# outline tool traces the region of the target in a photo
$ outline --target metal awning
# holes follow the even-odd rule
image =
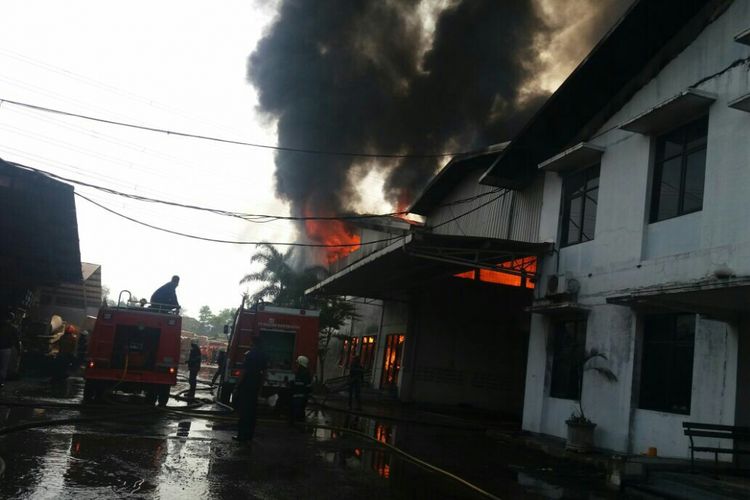
[[[691,312],[720,317],[732,316],[740,312],[750,310],[750,277],[726,278],[728,279],[708,278],[689,282],[675,283],[640,288],[607,298],[607,303],[629,306],[635,308],[682,312]]]
[[[619,127],[624,130],[649,135],[660,134],[700,116],[707,111],[709,107],[716,99],[716,94],[690,88],[663,102],[630,120]]]
[[[747,45],[750,45],[750,28],[747,29],[735,35],[734,40],[739,43]]]
[[[396,298],[411,290],[423,288],[433,282],[472,269],[485,269],[498,270],[498,264],[530,256],[538,256],[550,251],[552,247],[550,243],[532,243],[491,238],[446,235],[418,232],[414,232],[382,249],[371,254],[350,265],[307,290],[306,294],[349,295],[381,299]],[[503,272],[522,274],[524,270],[502,268]]]
[[[589,166],[599,162],[601,157],[605,150],[601,147],[586,142],[582,142],[539,164],[538,168],[542,170],[560,172]]]
[[[741,111],[750,112],[750,93],[747,93],[729,102],[728,105],[730,107]]]
[[[590,308],[581,304],[574,302],[559,302],[539,301],[524,309],[528,312],[552,316],[581,315],[586,315],[590,312]]]

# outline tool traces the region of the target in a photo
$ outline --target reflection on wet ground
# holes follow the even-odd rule
[[[229,420],[211,420],[195,416],[144,413],[122,420],[100,410],[49,407],[42,408],[0,406],[0,425],[7,426],[29,421],[90,416],[94,420],[51,427],[41,427],[0,436],[0,456],[6,460],[5,478],[0,484],[0,498],[53,498],[57,499],[114,498],[263,498],[327,498],[345,496],[360,498],[483,498],[450,478],[423,468],[377,443],[387,443],[460,476],[502,498],[606,498],[614,496],[590,470],[560,465],[549,458],[509,444],[500,444],[488,438],[481,428],[465,426],[427,425],[355,416],[345,413],[311,408],[307,421],[335,429],[292,427],[266,416],[260,423],[252,446],[239,446],[231,440],[235,425]],[[40,381],[17,384],[16,394],[2,394],[8,400],[21,395],[49,403],[74,403],[80,400],[81,382],[72,378],[65,391],[55,393]],[[352,429],[371,437],[370,441],[344,429]],[[209,404],[201,409],[219,409]],[[184,389],[179,383],[173,392]],[[185,405],[170,401],[170,405]]]

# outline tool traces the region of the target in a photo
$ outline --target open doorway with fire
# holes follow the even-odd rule
[[[386,336],[385,352],[383,360],[383,367],[380,386],[381,389],[391,390],[395,388],[398,381],[398,376],[401,365],[403,347],[405,336],[402,334],[392,334]]]

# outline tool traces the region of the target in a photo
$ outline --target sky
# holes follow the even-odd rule
[[[55,1],[5,0],[0,21],[0,98],[162,128],[275,145],[275,123],[255,112],[256,92],[246,79],[247,58],[274,15],[275,3],[233,0],[217,2],[176,0],[109,2],[77,0]],[[0,158],[129,193],[233,211],[287,215],[288,207],[274,198],[272,151],[208,142],[116,127],[27,109],[3,102],[0,106]],[[252,269],[249,261],[255,247],[204,242],[159,232],[121,218],[76,197],[81,260],[102,265],[102,280],[115,298],[124,289],[139,297],[147,297],[174,274],[181,276],[178,297],[188,315],[197,316],[201,305],[209,305],[213,311],[238,306],[246,286],[238,283]],[[113,210],[153,225],[210,238],[250,241],[294,241],[294,229],[286,222],[254,224],[235,219],[140,202],[77,186],[75,191]]]
[[[257,111],[257,93],[247,79],[248,58],[277,15],[278,0],[176,0],[109,2],[90,0],[5,0],[0,18],[0,98],[159,128],[272,145],[277,143],[275,120]],[[275,197],[273,151],[212,142],[125,128],[42,112],[3,102],[0,106],[0,157],[66,177],[148,197],[238,212],[289,215],[289,206]],[[254,292],[258,285],[239,285],[240,278],[254,270],[249,261],[255,246],[222,244],[190,239],[140,226],[76,196],[81,260],[102,265],[102,279],[114,299],[122,289],[145,298],[175,274],[182,278],[177,293],[185,313],[195,317],[203,304],[215,311],[239,305],[243,291]],[[216,215],[133,200],[77,185],[75,191],[108,209],[155,226],[203,237],[239,241],[292,242],[296,236],[294,227],[286,222],[253,223]],[[532,85],[552,92],[589,49],[579,41],[595,28],[600,32],[613,21],[597,21],[597,14],[614,12],[590,8],[597,0],[572,0],[563,4],[550,0],[534,0],[548,22],[557,29],[538,51],[544,63]],[[393,209],[383,198],[384,175],[374,169],[356,182],[362,199],[357,209],[364,212],[387,212]],[[433,13],[451,4],[450,0],[424,0]],[[600,0],[608,5],[628,4],[625,0]]]

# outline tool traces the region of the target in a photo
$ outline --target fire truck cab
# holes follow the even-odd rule
[[[117,305],[100,309],[94,328],[89,337],[84,378],[84,401],[92,400],[115,388],[132,393],[145,392],[147,400],[151,405],[158,400],[160,405],[166,405],[169,397],[170,387],[176,384],[181,342],[181,318],[178,310],[171,310],[170,306],[131,301],[130,292],[122,291]],[[125,292],[129,297],[126,302],[121,299]]]
[[[285,395],[289,390],[289,385],[294,379],[295,360],[302,354],[309,359],[309,370],[314,376],[317,357],[318,341],[319,311],[281,307],[263,303],[258,303],[249,308],[244,308],[244,302],[235,315],[227,350],[227,361],[223,381],[218,394],[219,402],[229,403],[233,391],[242,373],[244,356],[259,336],[262,340],[262,349],[268,359],[268,368],[262,394],[266,396],[272,394]]]

